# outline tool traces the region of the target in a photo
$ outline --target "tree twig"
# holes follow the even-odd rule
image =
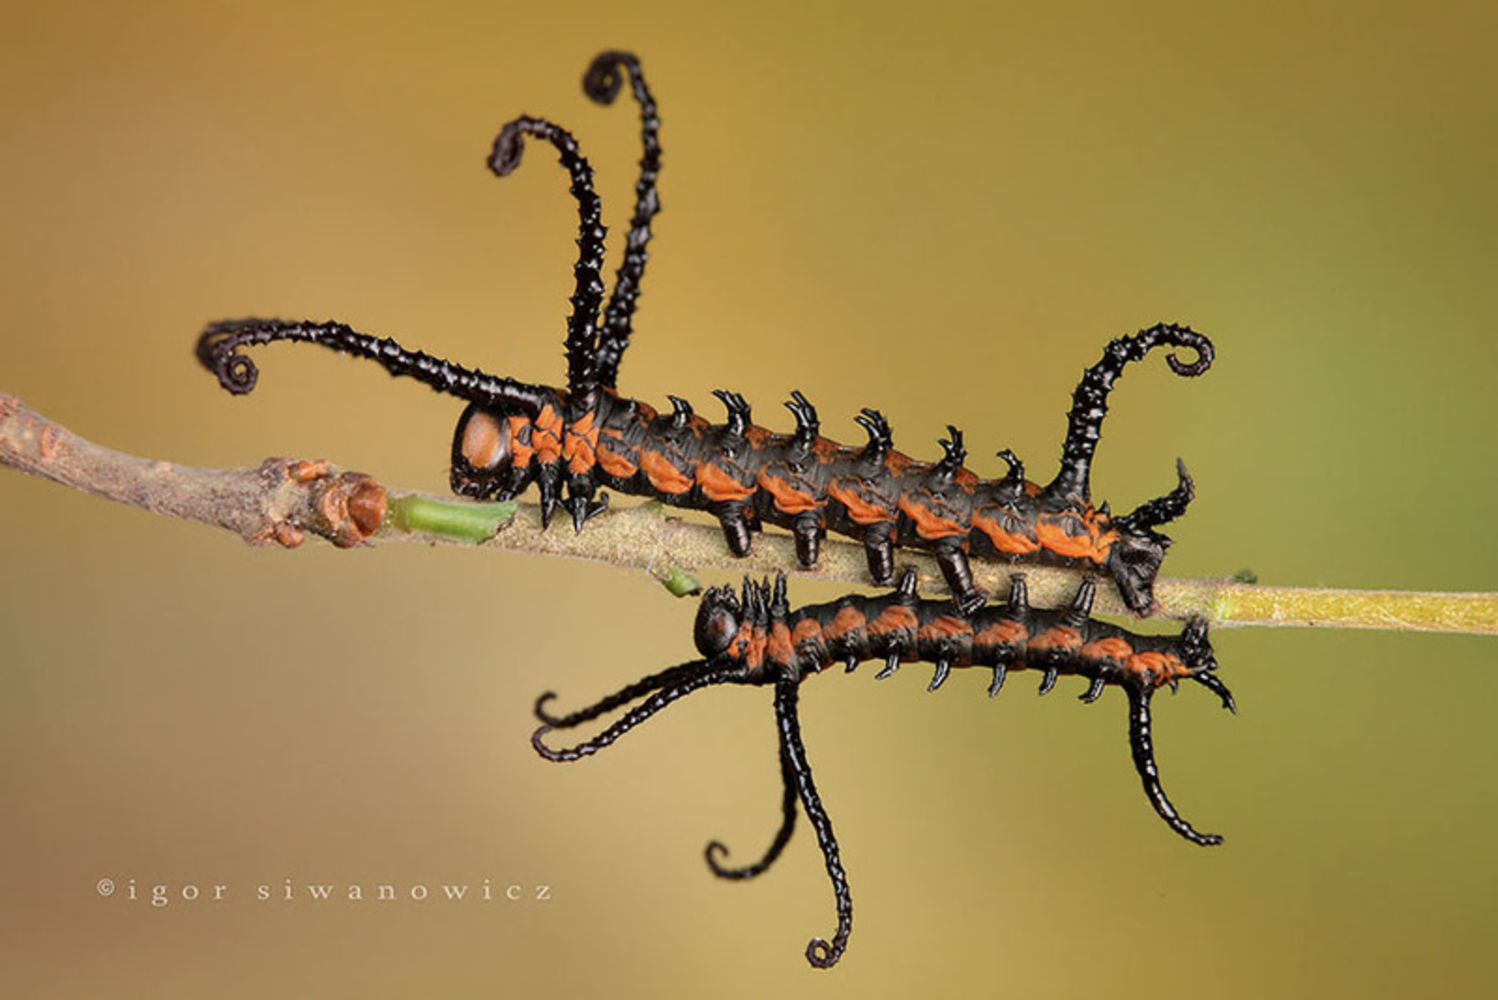
[[[730,556],[715,525],[686,522],[652,502],[594,517],[581,535],[562,527],[542,531],[537,505],[521,503],[482,504],[387,488],[363,473],[340,472],[327,462],[271,458],[254,468],[235,470],[198,469],[121,454],[83,439],[27,407],[17,398],[0,392],[0,463],[97,496],[232,531],[253,545],[274,541],[295,548],[309,532],[342,547],[400,541],[454,544],[567,556],[644,569],[678,594],[692,590],[692,570],[719,569],[745,573],[785,572],[826,581],[866,586],[867,568],[861,545],[828,538],[815,571],[797,570],[794,546],[789,536],[765,535],[756,540],[752,555],[741,559]],[[1215,624],[1303,626],[1498,634],[1498,594],[1331,590],[1250,585],[1229,579],[1160,579],[1155,587],[1164,617],[1206,617]],[[1070,569],[1024,566],[1031,597],[1041,606],[1062,604],[1076,590],[1079,574]],[[973,566],[976,583],[992,592],[1004,593],[1012,569],[1000,563],[978,562]],[[942,578],[932,559],[920,553],[902,552],[902,559],[919,569],[923,589],[942,590]],[[1102,613],[1125,614],[1117,595],[1101,590],[1096,608]]]

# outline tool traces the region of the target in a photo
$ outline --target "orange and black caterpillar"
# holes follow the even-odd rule
[[[808,677],[841,662],[851,671],[863,660],[885,661],[876,678],[890,677],[902,662],[925,661],[935,665],[928,691],[942,687],[953,668],[975,666],[993,670],[987,694],[996,696],[1009,672],[1025,669],[1043,671],[1040,694],[1049,693],[1061,675],[1076,675],[1090,682],[1080,699],[1091,704],[1109,684],[1122,688],[1129,702],[1129,738],[1133,759],[1149,802],[1173,831],[1204,847],[1221,843],[1221,836],[1199,833],[1175,810],[1163,791],[1152,748],[1150,703],[1157,688],[1192,679],[1217,695],[1225,708],[1236,711],[1231,693],[1212,672],[1216,667],[1204,620],[1192,620],[1179,635],[1140,635],[1090,617],[1096,586],[1086,579],[1068,607],[1042,611],[1029,607],[1023,575],[1013,575],[1007,604],[965,613],[956,602],[919,599],[914,571],[907,569],[894,593],[876,597],[849,596],[830,603],[789,609],[783,574],[771,586],[745,581],[741,598],[729,588],[713,588],[702,598],[694,636],[702,658],[653,674],[585,708],[558,717],[547,710],[552,692],[540,696],[534,710],[543,724],[531,737],[536,750],[549,761],[568,762],[596,753],[674,701],[698,689],[720,684],[773,685],[783,786],[782,824],[760,860],[739,869],[722,865],[727,848],[715,840],[706,847],[707,864],[719,878],[748,879],[763,873],[778,858],[793,833],[798,800],[816,834],[836,898],[837,928],[831,940],[812,938],[805,953],[811,965],[826,969],[839,960],[851,934],[852,899],[831,823],[818,795],[801,737],[797,710],[799,685]],[[548,747],[543,738],[552,730],[572,728],[631,704],[626,714],[593,738],[563,750]]]
[[[869,435],[864,447],[844,446],[821,436],[817,411],[798,391],[787,404],[797,421],[793,434],[778,434],[752,423],[749,405],[736,392],[715,391],[728,412],[725,424],[711,424],[674,396],[670,415],[616,393],[618,366],[627,346],[658,200],[659,117],[635,56],[607,51],[596,58],[583,78],[584,93],[603,104],[615,99],[626,72],[641,111],[643,149],[635,210],[612,296],[604,307],[601,273],[605,231],[589,165],[571,134],[543,118],[520,117],[502,128],[487,164],[500,177],[518,166],[527,134],[551,142],[568,172],[579,213],[579,250],[565,344],[568,363],[567,389],[529,384],[468,369],[337,323],[247,319],[210,324],[199,338],[196,355],[230,393],[247,394],[257,382],[257,369],[241,348],[280,340],[305,341],[375,361],[397,376],[409,376],[443,393],[468,400],[452,443],[451,485],[455,492],[470,497],[508,499],[536,483],[546,524],[559,504],[569,509],[576,529],[606,506],[605,487],[716,515],[734,555],[748,554],[752,532],[765,522],[791,530],[801,566],[815,567],[821,540],[829,530],[862,541],[873,581],[892,585],[895,547],[903,545],[932,551],[953,594],[971,611],[985,599],[971,579],[968,555],[1075,566],[1108,573],[1131,611],[1148,615],[1155,607],[1152,586],[1170,540],[1153,529],[1182,515],[1193,496],[1192,482],[1179,462],[1176,489],[1120,517],[1090,503],[1090,468],[1111,388],[1125,367],[1158,346],[1186,347],[1197,354],[1190,364],[1168,355],[1173,372],[1199,376],[1214,360],[1210,340],[1184,326],[1161,324],[1112,341],[1076,387],[1059,471],[1047,486],[1027,481],[1021,461],[1005,449],[1006,476],[985,481],[966,468],[962,434],[952,427],[940,462],[918,462],[893,449],[891,429],[880,412],[866,408],[854,419]]]

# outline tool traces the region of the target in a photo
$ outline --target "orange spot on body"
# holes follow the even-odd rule
[[[599,429],[593,412],[588,412],[566,428],[563,446],[563,456],[567,459],[569,472],[576,474],[586,473],[593,468],[597,460],[596,456],[599,433]]]
[[[806,616],[797,621],[791,633],[791,641],[798,648],[805,643],[816,640],[822,637],[823,629],[820,621],[814,617]]]
[[[949,615],[941,615],[919,628],[917,635],[918,641],[935,641],[943,639],[956,638],[970,635],[972,631],[970,624],[964,619]]]
[[[763,667],[767,642],[767,637],[763,629],[751,626],[745,649],[744,661],[747,669],[750,673],[758,673]]]
[[[707,498],[716,502],[744,501],[753,496],[755,490],[752,484],[746,485],[715,463],[703,462],[696,469],[696,481]]]
[[[835,479],[829,484],[828,491],[829,497],[842,505],[853,522],[860,525],[867,525],[895,520],[896,510],[871,490],[861,490],[857,487],[863,484],[858,480],[848,479]]]
[[[513,465],[517,468],[526,468],[536,452],[530,442],[532,438],[532,424],[528,417],[516,416],[507,419],[513,458]]]
[[[540,461],[544,464],[553,464],[559,461],[563,452],[563,437],[565,433],[562,417],[559,410],[547,403],[532,424],[531,446]]]
[[[499,422],[490,414],[483,411],[474,411],[464,426],[460,451],[464,459],[475,469],[486,470],[494,468],[502,458],[504,437]]]
[[[810,493],[796,487],[783,478],[763,471],[756,482],[772,496],[776,510],[789,514],[798,514],[824,507],[826,502],[817,498]]]
[[[1075,630],[1065,626],[1058,625],[1048,629],[1028,642],[1027,647],[1030,651],[1040,653],[1054,651],[1075,651],[1080,649],[1083,643],[1081,635]]]
[[[899,510],[907,515],[915,526],[917,535],[924,540],[934,540],[968,533],[968,527],[951,517],[944,517],[923,502],[916,499],[910,494],[902,494],[898,504]]]
[[[1173,678],[1183,678],[1191,673],[1178,658],[1171,654],[1158,652],[1144,652],[1129,656],[1125,664],[1125,669],[1138,676],[1150,676],[1157,687]]]
[[[882,636],[901,631],[915,631],[919,626],[919,621],[914,611],[902,605],[894,605],[884,609],[878,616],[868,623],[868,629],[871,635]]]
[[[605,441],[600,444],[597,454],[598,464],[608,475],[622,479],[633,476],[638,470],[638,466],[625,456],[614,451],[609,448],[609,442]]]
[[[1116,637],[1111,637],[1085,644],[1081,651],[1081,655],[1089,659],[1099,660],[1104,659],[1124,663],[1133,653],[1133,648],[1126,640]]]
[[[687,473],[676,468],[661,452],[642,450],[639,465],[646,475],[652,487],[662,493],[673,495],[684,494],[692,488],[692,479]]]
[[[892,450],[885,456],[884,465],[887,472],[894,476],[902,476],[913,463],[912,459],[902,453]]]
[[[980,646],[1014,646],[1028,641],[1029,633],[1023,624],[1012,620],[1004,619],[987,626],[974,637],[974,644]]]
[[[825,637],[830,642],[858,632],[866,627],[867,623],[866,615],[852,607],[843,607],[838,610],[832,621],[825,630]]]
[[[1027,536],[1006,531],[996,520],[975,513],[972,518],[972,525],[983,533],[1000,553],[1012,555],[1023,555],[1035,552],[1041,548],[1039,542]]]
[[[1067,558],[1086,559],[1098,564],[1106,562],[1109,551],[1117,536],[1116,530],[1103,531],[1096,513],[1090,509],[1084,512],[1065,512],[1058,514],[1040,514],[1036,524],[1036,538],[1046,550]]]
[[[766,639],[765,655],[769,662],[779,666],[788,666],[792,664],[794,659],[794,649],[790,630],[784,622],[777,621],[772,623]]]

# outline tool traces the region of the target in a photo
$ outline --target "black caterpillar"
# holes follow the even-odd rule
[[[1090,501],[1090,468],[1112,386],[1125,367],[1160,345],[1190,348],[1197,356],[1190,364],[1166,357],[1174,373],[1195,377],[1208,369],[1215,355],[1210,340],[1186,327],[1163,323],[1112,341],[1076,387],[1059,471],[1047,486],[1026,481],[1023,464],[1007,449],[998,453],[1009,469],[1001,479],[982,480],[966,468],[962,434],[950,426],[940,462],[920,463],[894,450],[890,426],[878,411],[866,408],[854,419],[869,435],[863,448],[843,446],[820,436],[817,410],[797,391],[787,405],[797,421],[793,434],[776,434],[751,422],[750,406],[736,392],[714,392],[727,409],[727,422],[712,425],[676,396],[669,416],[616,393],[618,366],[628,344],[655,213],[660,156],[657,109],[633,54],[606,51],[595,59],[582,80],[585,94],[603,104],[614,100],[626,72],[641,112],[643,145],[635,210],[612,296],[603,307],[602,261],[605,234],[591,169],[570,133],[544,119],[520,117],[502,128],[487,164],[504,177],[519,164],[527,134],[552,143],[570,176],[579,214],[579,249],[566,341],[567,389],[529,384],[464,368],[337,323],[248,319],[211,323],[198,338],[197,357],[232,394],[248,393],[257,382],[257,368],[240,348],[283,340],[306,341],[363,358],[469,402],[457,426],[452,447],[451,488],[465,497],[509,499],[535,482],[547,525],[559,503],[570,511],[576,529],[607,506],[600,486],[714,514],[734,555],[748,554],[752,532],[765,522],[791,530],[801,566],[814,568],[826,531],[861,540],[875,582],[893,584],[894,549],[900,544],[932,551],[952,592],[969,611],[985,599],[972,580],[967,555],[1075,566],[1107,572],[1129,608],[1142,616],[1155,608],[1152,586],[1170,540],[1153,529],[1182,515],[1194,495],[1192,482],[1179,462],[1176,488],[1118,518]]]
[[[817,836],[836,898],[837,929],[830,941],[813,937],[805,951],[809,963],[822,969],[837,963],[851,934],[852,900],[831,823],[818,795],[801,738],[797,710],[799,684],[837,662],[852,670],[863,660],[884,660],[878,679],[891,676],[902,662],[925,661],[935,665],[928,691],[942,687],[953,667],[991,667],[988,695],[997,695],[1009,671],[1028,669],[1044,671],[1039,693],[1048,694],[1061,675],[1077,675],[1090,681],[1080,699],[1093,703],[1110,683],[1123,689],[1129,700],[1129,737],[1133,759],[1150,803],[1173,831],[1204,847],[1221,843],[1221,836],[1199,833],[1173,808],[1162,787],[1152,748],[1150,702],[1157,688],[1191,679],[1218,695],[1226,709],[1237,711],[1231,693],[1212,672],[1216,667],[1204,620],[1192,620],[1179,635],[1145,636],[1090,618],[1096,585],[1085,579],[1069,607],[1055,610],[1031,609],[1022,574],[1013,575],[1007,604],[965,613],[955,602],[919,599],[914,570],[907,569],[896,591],[880,597],[849,596],[830,603],[789,609],[783,574],[773,586],[746,581],[739,599],[730,588],[714,588],[703,597],[694,632],[702,658],[653,674],[585,708],[560,717],[546,711],[552,692],[540,696],[534,710],[544,724],[532,735],[533,746],[548,760],[565,763],[596,753],[674,701],[698,689],[720,684],[773,685],[784,791],[781,826],[761,859],[740,869],[722,865],[727,848],[715,840],[706,847],[706,861],[719,878],[748,879],[763,873],[778,858],[793,833],[798,799]],[[627,713],[594,738],[565,749],[549,748],[542,738],[554,729],[569,729],[635,702]]]

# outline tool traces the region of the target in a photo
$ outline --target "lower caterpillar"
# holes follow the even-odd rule
[[[702,658],[652,674],[584,708],[559,717],[546,708],[556,694],[547,692],[536,701],[535,714],[544,723],[531,737],[536,751],[550,762],[569,762],[594,754],[681,697],[705,687],[728,683],[773,686],[784,794],[781,825],[761,859],[741,868],[723,864],[728,849],[717,840],[706,845],[706,861],[715,875],[730,879],[753,879],[776,861],[792,836],[799,802],[816,834],[835,896],[837,927],[831,939],[812,937],[805,955],[814,968],[831,968],[846,950],[852,927],[851,894],[830,820],[818,794],[801,737],[798,715],[798,688],[804,679],[840,662],[851,672],[864,659],[885,662],[876,678],[889,678],[903,662],[925,661],[935,666],[928,690],[940,689],[954,667],[990,667],[989,697],[997,695],[1010,671],[1029,669],[1043,671],[1039,694],[1047,694],[1062,675],[1076,675],[1090,682],[1080,700],[1091,704],[1111,684],[1123,689],[1129,702],[1129,739],[1133,760],[1150,804],[1174,832],[1202,847],[1221,843],[1220,835],[1200,833],[1175,810],[1163,790],[1152,747],[1150,703],[1156,689],[1194,680],[1218,696],[1225,708],[1237,712],[1231,693],[1219,679],[1205,621],[1195,618],[1177,635],[1141,635],[1091,617],[1096,584],[1085,579],[1069,606],[1052,610],[1030,608],[1024,576],[1014,575],[1006,604],[965,613],[956,602],[919,599],[914,570],[906,569],[895,592],[875,597],[854,596],[791,610],[783,574],[773,584],[745,581],[740,597],[730,588],[713,588],[703,597],[695,625],[695,641]],[[548,746],[543,738],[553,730],[571,729],[627,705],[628,712],[593,738],[560,750]]]
[[[865,445],[846,445],[822,436],[818,412],[801,392],[790,393],[795,430],[780,434],[754,423],[748,402],[734,391],[713,392],[728,412],[720,425],[698,416],[686,400],[671,396],[669,414],[617,392],[618,369],[628,344],[659,202],[656,187],[661,165],[660,116],[635,55],[605,51],[593,61],[582,82],[590,99],[609,104],[628,80],[640,113],[642,150],[635,208],[614,288],[606,304],[601,273],[606,232],[591,167],[571,133],[547,120],[523,115],[502,127],[487,163],[496,176],[507,176],[520,165],[527,138],[552,144],[569,176],[578,214],[578,250],[566,337],[566,386],[527,383],[462,366],[337,323],[252,318],[209,323],[198,339],[196,357],[233,394],[249,393],[259,370],[243,349],[283,341],[310,343],[369,361],[468,403],[458,422],[451,445],[450,487],[465,497],[507,500],[535,485],[545,526],[560,507],[569,511],[575,530],[606,508],[607,489],[713,515],[733,555],[748,555],[753,532],[767,523],[791,532],[802,568],[816,567],[823,538],[833,532],[861,542],[873,582],[892,586],[897,547],[931,551],[951,592],[971,612],[987,597],[973,582],[968,557],[1070,566],[1112,577],[1127,608],[1143,617],[1156,609],[1153,585],[1171,539],[1155,530],[1183,515],[1194,495],[1192,482],[1178,461],[1175,488],[1119,516],[1092,502],[1090,474],[1110,393],[1124,370],[1158,348],[1183,348],[1193,356],[1165,355],[1171,371],[1182,377],[1198,377],[1214,363],[1211,340],[1186,326],[1163,322],[1111,340],[1075,388],[1058,470],[1048,483],[1028,481],[1022,462],[1008,449],[998,452],[1008,471],[986,480],[967,468],[962,434],[951,426],[938,461],[920,461],[896,450],[890,425],[879,411],[866,407],[853,420],[868,434]]]

